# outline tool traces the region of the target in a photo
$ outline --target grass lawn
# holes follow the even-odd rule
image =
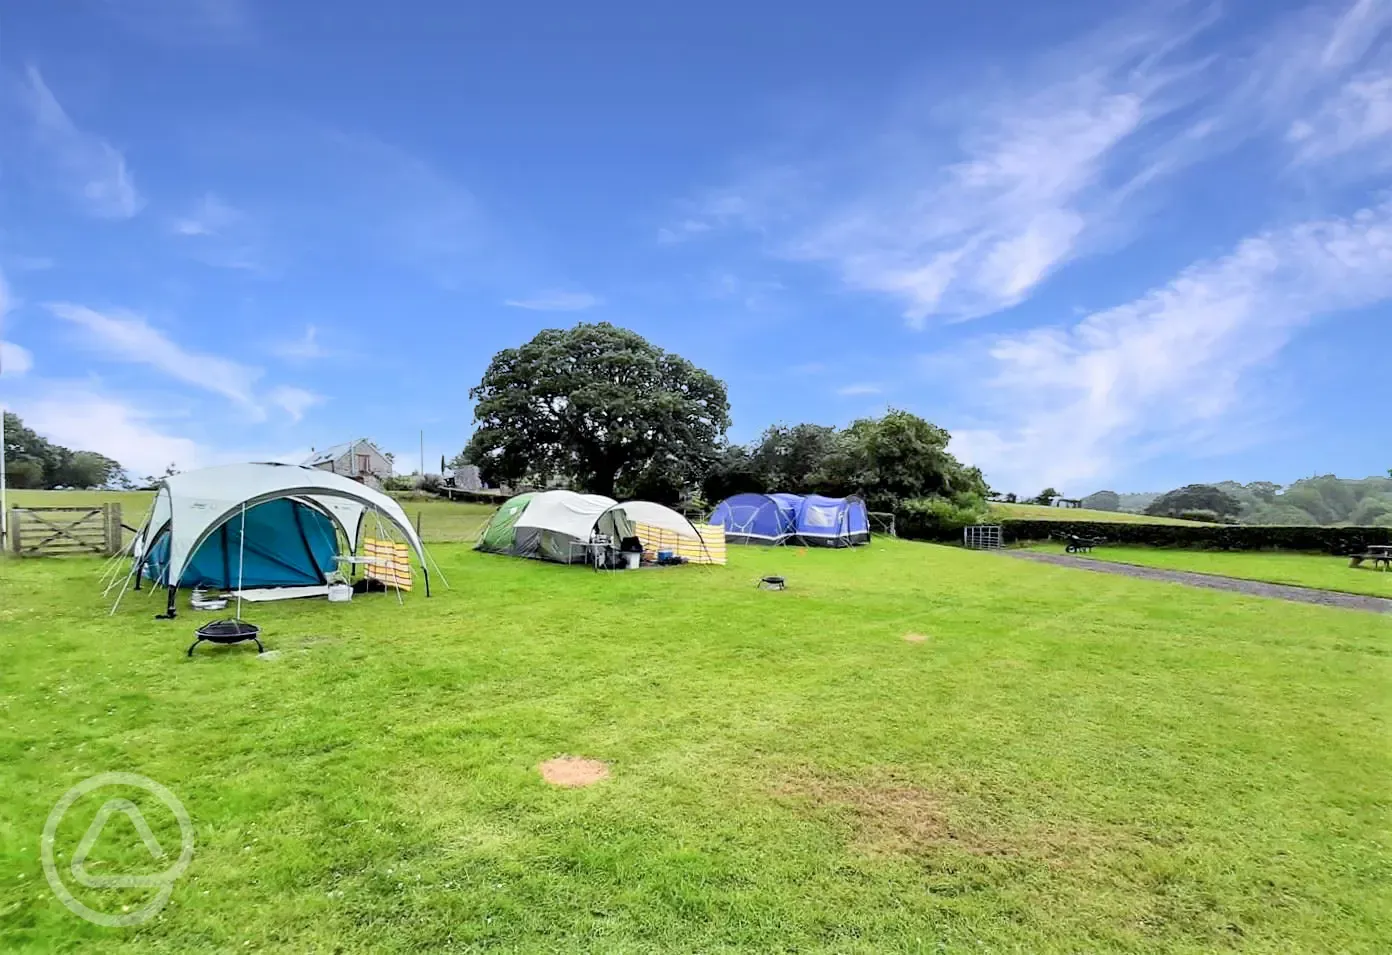
[[[990,509],[997,520],[1045,520],[1068,521],[1095,521],[1115,523],[1135,523],[1185,525],[1190,526],[1203,523],[1164,517],[1155,517],[1142,514],[1056,507],[1034,504],[1012,503],[991,503]]]
[[[412,495],[394,495],[414,525],[418,523],[423,540],[427,542],[451,542],[474,543],[480,531],[497,508],[493,505],[444,500],[433,497],[419,497]]]
[[[458,543],[433,548],[454,587],[427,601],[420,595],[253,606],[275,659],[238,646],[183,654],[199,615],[154,621],[157,601],[133,594],[113,619],[95,589],[96,559],[5,561],[0,575],[0,948],[6,952],[831,951],[1199,952],[1386,951],[1392,948],[1392,858],[1388,790],[1392,769],[1392,619],[1090,574],[924,544],[879,541],[853,552],[732,548],[730,567],[609,574],[475,553]],[[197,830],[193,862],[159,917],[136,928],[103,929],[72,916],[51,894],[39,861],[40,830],[59,796],[89,775],[116,770],[145,774],[178,795]],[[83,888],[70,877],[68,858],[109,790],[78,803],[58,829],[59,869],[80,900],[104,911],[145,904],[154,890]],[[124,815],[115,816],[85,865],[90,873],[150,871],[151,860]],[[586,789],[556,789],[539,780],[538,763],[564,753],[606,761],[612,777]],[[162,845],[178,851],[171,817],[133,789]],[[785,573],[790,589],[766,593],[752,584],[762,573]]]
[[[1375,571],[1369,563],[1360,568],[1350,568],[1348,559],[1326,555],[1273,552],[1233,552],[1103,545],[1083,557],[1175,570],[1189,571],[1276,583],[1392,598],[1392,573]],[[1063,547],[1055,543],[1035,545],[1032,549],[1062,553]]]

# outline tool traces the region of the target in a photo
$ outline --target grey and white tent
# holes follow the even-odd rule
[[[609,539],[613,551],[618,551],[621,542],[636,539],[644,552],[657,552],[660,544],[674,552],[681,551],[688,560],[701,563],[724,563],[723,534],[718,558],[708,547],[700,531],[687,518],[662,505],[644,501],[617,502],[603,495],[579,494],[565,489],[516,495],[501,506],[482,531],[475,549],[487,552],[542,559],[562,563],[575,563],[593,560],[593,553],[576,546],[601,535]]]
[[[253,463],[209,468],[173,475],[160,482],[149,516],[132,544],[133,574],[138,589],[142,578],[169,590],[169,612],[173,614],[178,587],[202,584],[224,588],[305,586],[324,583],[342,556],[356,553],[361,540],[380,523],[400,534],[419,558],[427,595],[431,589],[425,549],[399,504],[388,496],[347,477],[305,466]]]
[[[601,517],[618,503],[607,496],[575,493],[566,489],[518,494],[503,504],[486,525],[476,546],[480,551],[544,559],[564,563],[584,561],[586,554],[571,545],[590,541]],[[623,536],[627,528],[609,528],[605,530],[613,536]]]

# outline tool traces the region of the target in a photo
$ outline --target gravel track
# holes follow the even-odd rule
[[[1143,579],[1178,583],[1192,586],[1239,593],[1251,596],[1270,598],[1377,613],[1392,613],[1392,599],[1270,583],[1202,573],[1161,569],[1067,555],[1020,550],[1001,551],[1013,558],[1060,566]]]

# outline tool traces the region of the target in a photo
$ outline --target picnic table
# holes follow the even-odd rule
[[[1375,569],[1392,570],[1392,545],[1369,545],[1362,554],[1351,555],[1350,568],[1358,568],[1366,561],[1371,561]]]

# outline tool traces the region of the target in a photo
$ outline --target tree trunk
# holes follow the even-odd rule
[[[617,468],[596,472],[593,476],[589,486],[586,490],[590,493],[614,498],[614,491],[616,482]]]

